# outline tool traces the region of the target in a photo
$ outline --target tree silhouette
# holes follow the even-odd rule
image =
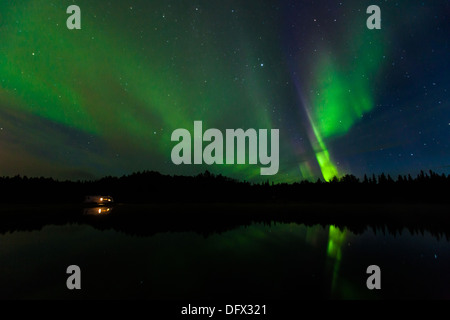
[[[366,174],[361,182],[355,175],[346,175],[340,178],[335,177],[329,182],[325,182],[319,179],[315,182],[305,181],[300,181],[290,184],[283,183],[277,184],[271,183],[267,180],[261,183],[251,183],[247,181],[238,181],[222,175],[215,175],[208,171],[196,176],[170,176],[150,171],[144,171],[120,177],[109,176],[93,181],[57,181],[50,178],[10,177],[0,177],[0,203],[81,203],[86,195],[111,195],[117,202],[128,203],[154,203],[219,202],[223,203],[234,202],[250,202],[255,203],[278,202],[376,202],[428,202],[449,203],[447,192],[449,188],[450,176],[440,175],[432,171],[426,173],[422,170],[416,178],[399,175],[396,181],[389,175],[382,173],[376,177],[373,173],[370,179]]]

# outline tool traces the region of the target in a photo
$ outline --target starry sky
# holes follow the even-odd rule
[[[280,129],[280,171],[269,179],[278,182],[325,179],[350,173],[360,177],[366,173],[413,174],[430,169],[440,173],[450,173],[450,132],[449,65],[450,3],[444,0],[426,1],[352,1],[178,0],[123,0],[117,1],[95,0],[25,0],[19,1],[1,0],[0,5],[0,176],[24,175],[53,177],[60,179],[93,179],[108,175],[118,176],[144,170],[154,170],[166,174],[197,174],[205,170],[243,180],[261,180],[260,165],[207,165],[175,166],[171,160],[171,133],[179,127],[193,131],[193,121],[202,120],[204,128],[233,129]],[[373,4],[381,6],[382,30],[368,30],[366,8]],[[74,3],[81,8],[81,30],[68,30],[66,9]]]

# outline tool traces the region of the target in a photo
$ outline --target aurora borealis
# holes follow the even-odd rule
[[[272,180],[276,182],[291,182],[303,179],[326,179],[350,173],[360,176],[366,173],[414,174],[423,169],[449,173],[450,157],[448,142],[450,137],[449,62],[450,4],[445,0],[429,2],[415,1],[169,1],[163,0],[98,1],[4,0],[0,4],[0,175],[21,175],[76,179],[96,178],[106,175],[121,175],[143,170],[153,170],[168,174],[193,174],[208,170],[244,180],[261,179],[258,165],[175,166],[170,158],[172,148],[171,133],[178,128],[192,129],[194,121],[202,121],[207,128],[280,129],[280,171]],[[380,5],[382,14],[382,30],[368,30],[366,8],[372,4]],[[82,13],[82,30],[68,30],[66,8],[73,4],[79,5]]]

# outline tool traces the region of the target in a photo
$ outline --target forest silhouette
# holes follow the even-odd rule
[[[376,232],[387,232],[394,235],[402,233],[405,228],[413,234],[423,234],[427,231],[437,238],[450,237],[450,218],[448,210],[449,199],[448,195],[450,176],[422,172],[416,177],[400,176],[395,180],[388,175],[366,176],[361,180],[351,174],[328,182],[319,181],[313,182],[306,181],[290,184],[281,184],[240,182],[223,176],[206,172],[197,176],[167,176],[147,171],[117,178],[107,177],[94,181],[58,181],[46,178],[8,177],[0,178],[0,233],[39,230],[47,225],[88,224],[100,230],[113,230],[139,236],[149,236],[161,232],[195,232],[206,236],[253,224],[294,223],[306,225],[336,226],[358,234],[370,229]],[[108,195],[114,197],[115,203],[109,207],[88,206],[82,202],[86,195]]]
[[[423,170],[414,178],[409,175],[399,175],[395,180],[389,175],[385,174],[366,176],[362,180],[353,175],[348,175],[325,182],[319,179],[315,182],[305,181],[289,184],[285,183],[275,184],[267,182],[261,183],[254,183],[232,179],[221,175],[214,175],[207,171],[197,176],[170,176],[151,171],[140,172],[120,177],[109,176],[95,181],[59,181],[51,178],[5,177],[0,178],[0,203],[43,204],[70,203],[74,204],[81,203],[87,195],[105,195],[112,196],[116,203],[278,203],[292,202],[297,203],[449,203],[448,191],[450,184],[450,175],[440,175],[430,170],[427,174]]]

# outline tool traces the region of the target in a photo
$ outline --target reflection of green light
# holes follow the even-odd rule
[[[336,287],[336,283],[339,271],[340,263],[342,256],[342,251],[341,249],[347,235],[346,230],[342,231],[334,226],[329,226],[329,238],[327,250],[327,254],[329,258],[334,259],[333,267],[332,286],[332,291],[334,291]]]
[[[336,226],[330,226],[329,231],[329,239],[327,252],[330,257],[340,260],[341,256],[341,247],[346,237],[346,231],[340,231],[340,229],[335,227]]]

